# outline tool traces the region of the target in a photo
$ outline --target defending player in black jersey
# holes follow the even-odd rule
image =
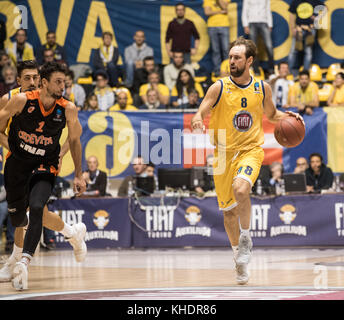
[[[15,266],[14,271],[15,277],[12,282],[15,288],[20,290],[27,288],[28,273],[27,268],[41,237],[43,209],[51,193],[58,167],[60,150],[59,142],[62,131],[66,123],[68,128],[68,139],[75,168],[74,188],[78,195],[85,191],[86,185],[82,175],[81,161],[82,157],[80,138],[82,130],[78,118],[78,111],[74,104],[62,98],[65,82],[65,69],[57,63],[52,62],[44,65],[40,71],[42,89],[18,94],[13,97],[0,112],[0,132],[5,133],[8,120],[12,117],[9,134],[9,145],[10,149],[5,166],[5,187],[7,195],[8,208],[13,226],[18,227],[26,225],[27,221],[26,208],[30,208],[30,220],[24,242],[22,258]]]

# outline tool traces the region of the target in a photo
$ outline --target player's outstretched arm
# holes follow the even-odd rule
[[[277,110],[272,100],[272,91],[270,86],[268,83],[264,82],[265,95],[264,100],[264,111],[266,115],[270,122],[275,123],[288,116],[291,115],[299,119],[304,123],[302,116],[296,113],[289,111],[283,112],[279,110]]]
[[[71,153],[74,164],[75,169],[74,188],[78,195],[82,194],[86,189],[86,184],[82,175],[82,149],[80,139],[82,132],[82,128],[78,118],[78,111],[75,105],[71,102],[66,105],[66,116],[68,131],[68,140]]]
[[[215,104],[221,92],[221,83],[220,81],[216,81],[213,85],[210,86],[197,112],[192,119],[191,124],[191,126],[193,130],[197,130],[198,129],[203,130],[203,119],[210,113],[211,109]]]
[[[0,111],[0,131],[1,133],[5,133],[6,127],[7,129],[8,120],[16,114],[21,112],[27,101],[27,98],[25,93],[20,93],[11,98],[6,104]]]

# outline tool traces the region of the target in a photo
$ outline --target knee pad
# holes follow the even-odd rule
[[[11,221],[12,225],[15,227],[23,227],[27,225],[28,223],[28,218],[26,212],[26,206],[20,203],[16,204],[14,204],[8,205],[8,211]]]

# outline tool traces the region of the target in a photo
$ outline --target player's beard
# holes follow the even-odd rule
[[[54,99],[57,100],[61,98],[62,98],[62,94],[60,94],[60,95],[53,92],[51,92],[47,87],[47,91],[50,96]]]
[[[234,77],[239,77],[244,73],[245,69],[245,67],[241,68],[241,69],[238,67],[237,66],[235,70],[232,70],[232,67],[230,70],[231,75]]]

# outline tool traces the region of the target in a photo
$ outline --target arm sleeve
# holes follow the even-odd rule
[[[192,34],[195,40],[196,38],[196,40],[200,39],[200,37],[198,32],[193,22],[191,22],[192,24]]]
[[[96,182],[96,184],[95,189],[99,191],[99,196],[104,196],[106,192],[107,180],[107,176],[105,172],[100,172],[100,173]]]

